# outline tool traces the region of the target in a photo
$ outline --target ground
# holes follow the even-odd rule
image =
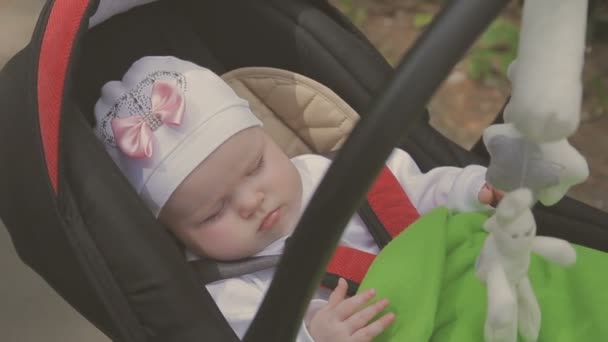
[[[471,147],[480,137],[484,128],[493,121],[510,93],[510,85],[501,69],[500,58],[505,55],[504,39],[489,47],[487,42],[479,42],[456,67],[448,77],[429,104],[432,125],[448,137],[467,148]],[[587,181],[571,190],[570,195],[590,205],[608,211],[608,154],[604,151],[608,151],[608,35],[589,40],[585,58],[584,81],[585,89],[580,128],[569,140],[585,156],[590,166],[591,174]],[[361,30],[391,64],[396,65],[421,32],[432,16],[438,12],[445,1],[430,0],[330,0],[330,2],[343,11]],[[497,32],[500,39],[505,38],[509,43],[508,31],[510,27],[518,27],[521,15],[519,3],[512,1],[499,20]],[[486,70],[482,77],[475,77],[470,63],[481,54],[493,49],[495,55],[488,58],[500,59],[490,61],[490,71]],[[602,14],[607,14],[606,5],[601,3]]]

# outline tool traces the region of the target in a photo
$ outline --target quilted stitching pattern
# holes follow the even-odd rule
[[[232,71],[222,76],[232,87],[238,95],[249,101],[252,110],[264,123],[264,128],[290,157],[306,153],[316,153],[321,154],[338,149],[343,143],[359,118],[357,113],[331,90],[323,85],[307,77],[285,70],[261,67],[248,67]]]

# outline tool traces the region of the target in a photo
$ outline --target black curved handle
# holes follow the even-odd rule
[[[309,301],[320,282],[324,270],[348,221],[360,204],[393,148],[397,146],[412,121],[420,120],[424,107],[449,72],[481,33],[509,2],[508,0],[476,0],[458,1],[452,0],[442,11],[405,57],[394,76],[382,93],[372,104],[368,115],[364,115],[332,164],[303,215],[282,258],[270,288],[256,316],[243,341],[294,341]],[[402,116],[404,109],[414,115]]]

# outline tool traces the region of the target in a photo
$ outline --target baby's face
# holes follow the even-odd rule
[[[226,141],[196,168],[177,188],[161,211],[159,218],[178,238],[192,252],[220,260],[232,260],[250,256],[259,252],[277,239],[290,233],[299,219],[301,203],[302,187],[299,174],[288,158],[267,134],[260,127],[252,127],[239,132]]]

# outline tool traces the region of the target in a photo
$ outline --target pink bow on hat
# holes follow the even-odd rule
[[[112,120],[111,124],[115,139],[118,146],[126,155],[136,158],[150,158],[152,155],[152,136],[153,132],[165,123],[174,126],[180,126],[184,112],[185,103],[183,94],[175,83],[161,80],[154,81],[151,97],[151,111],[140,115],[134,115],[126,117],[117,117]]]

